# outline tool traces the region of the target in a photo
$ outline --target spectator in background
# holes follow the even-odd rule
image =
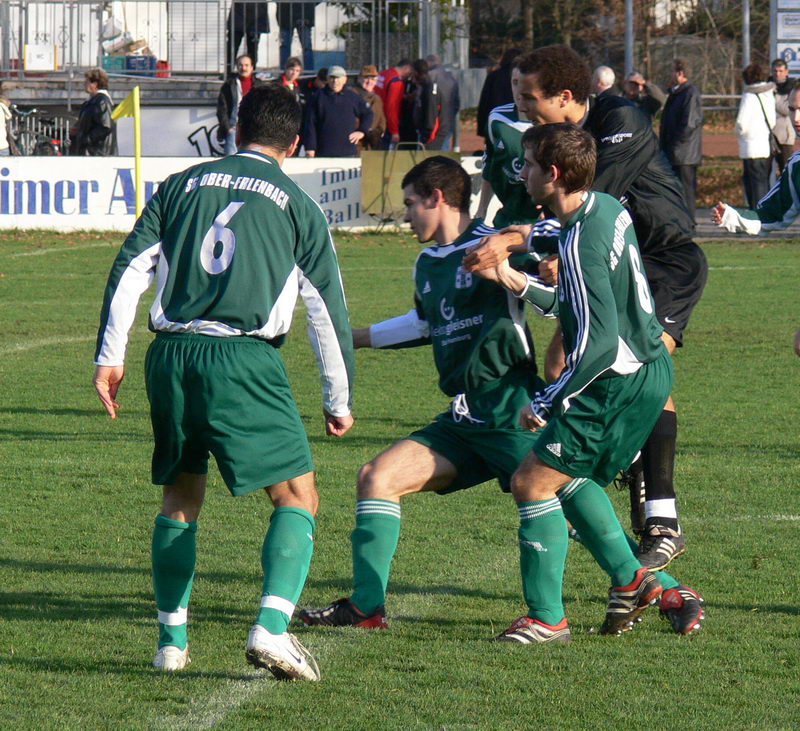
[[[656,84],[647,81],[643,75],[637,71],[632,71],[627,77],[624,86],[623,95],[628,99],[633,102],[652,119],[661,107],[663,106],[666,99],[666,95]]]
[[[11,108],[11,102],[6,98],[0,95],[0,156],[8,156],[11,154],[10,141],[11,132],[10,134],[9,123],[12,117]]]
[[[618,87],[615,86],[616,78],[614,71],[608,66],[602,65],[595,68],[592,75],[591,84],[591,91],[597,99],[603,95],[608,96],[621,96]]]
[[[400,123],[404,98],[406,94],[406,83],[412,72],[412,68],[410,59],[403,58],[393,67],[388,68],[380,72],[377,79],[375,90],[382,100],[384,112],[386,119],[386,130],[383,143],[385,149],[400,142]]]
[[[261,34],[270,33],[270,27],[267,2],[244,2],[233,0],[228,16],[227,33],[228,54],[231,60],[229,68],[236,68],[239,58],[239,47],[244,36],[246,44],[246,54],[251,60],[253,67],[257,66],[258,50]]]
[[[690,70],[688,63],[684,59],[675,58],[672,65],[671,86],[662,115],[660,129],[660,141],[661,147],[682,185],[691,217],[695,220],[696,203],[697,169],[702,159],[702,128],[703,114],[699,89],[689,82]]]
[[[315,24],[315,13],[318,2],[278,2],[277,17],[280,31],[279,42],[279,53],[280,63],[283,68],[290,56],[291,45],[295,29],[297,31],[303,54],[303,64],[306,69],[313,69],[312,30]]]
[[[429,67],[429,78],[437,87],[440,107],[439,114],[439,128],[433,141],[428,145],[428,149],[441,150],[454,150],[454,135],[458,126],[458,112],[460,108],[460,98],[458,82],[452,74],[442,66],[440,57],[434,53],[426,57]]]
[[[250,90],[263,84],[254,74],[254,63],[250,56],[243,55],[236,59],[236,65],[237,73],[229,77],[223,84],[218,95],[217,106],[217,117],[218,121],[217,134],[217,139],[223,146],[225,156],[232,155],[237,152],[236,137],[236,126],[238,118],[238,110],[242,100]]]
[[[114,106],[108,91],[108,76],[104,69],[94,68],[85,73],[85,90],[90,98],[81,106],[72,149],[74,155],[85,156],[117,156],[116,124],[111,117]]]
[[[487,125],[489,114],[495,107],[513,102],[513,97],[511,85],[511,66],[514,59],[524,53],[520,48],[510,48],[504,52],[500,60],[499,67],[489,73],[486,78],[480,96],[477,112],[477,134],[485,138],[488,136]]]
[[[284,70],[278,80],[278,83],[292,93],[298,103],[302,107],[305,103],[305,98],[299,80],[303,70],[303,65],[301,61],[298,57],[289,57],[284,66]]]
[[[735,126],[739,145],[739,155],[743,163],[743,182],[747,206],[751,209],[756,209],[758,202],[769,190],[769,179],[771,167],[770,135],[776,121],[775,94],[775,84],[766,80],[766,70],[758,63],[752,63],[743,70],[744,87]]]
[[[373,119],[371,127],[361,142],[362,149],[377,150],[382,149],[382,140],[386,127],[386,121],[382,100],[375,90],[378,74],[377,67],[373,65],[364,65],[361,70],[355,90],[365,101],[373,113]]]
[[[780,172],[782,172],[789,158],[793,154],[796,135],[788,104],[788,98],[796,80],[789,76],[788,66],[784,60],[779,58],[773,61],[771,65],[772,75],[768,80],[775,84],[776,121],[773,131],[781,149],[781,153],[777,160]]]
[[[440,111],[440,103],[437,85],[430,79],[428,62],[423,59],[416,59],[412,65],[413,69],[412,77],[415,87],[414,102],[412,114],[412,119],[416,134],[416,141],[427,147],[432,143],[438,131],[440,123],[439,115]]]
[[[328,69],[326,88],[319,90],[308,103],[308,111],[303,139],[308,157],[353,157],[358,155],[357,144],[363,139],[371,127],[374,114],[362,97],[353,90],[346,87],[347,77],[343,67],[333,66]]]

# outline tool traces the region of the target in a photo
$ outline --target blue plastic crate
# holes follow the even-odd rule
[[[157,58],[154,56],[149,56],[129,55],[125,57],[125,73],[130,75],[155,76],[157,64]]]

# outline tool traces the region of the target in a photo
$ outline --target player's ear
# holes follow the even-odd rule
[[[429,200],[430,200],[432,204],[431,207],[433,208],[437,207],[442,204],[446,204],[445,196],[442,190],[437,188],[434,188]]]
[[[547,182],[551,183],[555,183],[560,180],[562,176],[559,168],[556,165],[552,164],[547,169],[548,178]]]
[[[560,103],[561,107],[564,107],[572,101],[574,101],[574,96],[571,90],[567,89],[563,89],[560,94]]]
[[[295,153],[299,144],[300,137],[297,134],[289,147],[286,153],[286,157],[292,157]]]

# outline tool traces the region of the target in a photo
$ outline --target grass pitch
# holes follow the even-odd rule
[[[571,545],[564,592],[575,640],[568,646],[513,647],[485,642],[522,612],[514,502],[493,483],[448,497],[421,494],[403,502],[403,530],[388,595],[389,631],[298,629],[298,636],[319,658],[324,680],[319,684],[279,683],[244,664],[244,644],[260,595],[259,551],[271,509],[261,493],[231,500],[214,471],[198,537],[198,561],[190,628],[193,664],[183,673],[164,677],[150,668],[157,635],[149,572],[149,537],[160,494],[149,482],[150,436],[142,374],[149,292],[132,337],[119,419],[113,423],[103,413],[90,385],[91,363],[102,290],[119,238],[93,234],[3,233],[0,243],[0,725],[4,728],[451,728],[613,728],[624,727],[793,728],[800,726],[797,571],[800,467],[797,430],[799,361],[790,348],[800,318],[796,304],[800,269],[795,242],[707,243],[711,268],[708,286],[676,362],[680,436],[676,478],[689,551],[672,566],[679,580],[700,590],[707,600],[707,620],[697,636],[677,637],[652,609],[635,631],[615,639],[589,633],[603,618],[607,581],[582,548]],[[355,473],[359,465],[445,407],[427,349],[358,353],[355,429],[339,442],[323,436],[317,371],[299,320],[283,351],[315,453],[322,499],[315,556],[301,605],[321,605],[349,592]],[[411,306],[410,269],[420,245],[406,235],[337,237],[354,326],[404,312]],[[547,322],[531,319],[541,349],[551,336]],[[611,491],[621,515],[626,515],[627,496]]]

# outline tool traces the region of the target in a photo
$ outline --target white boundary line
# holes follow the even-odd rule
[[[0,347],[0,357],[43,347],[56,346],[66,344],[89,342],[96,340],[96,335],[92,336],[56,337],[43,338],[10,345],[4,347]]]
[[[11,258],[31,256],[39,256],[52,253],[66,253],[81,250],[95,248],[101,248],[118,249],[119,245],[114,244],[107,241],[66,247],[59,247],[6,254],[5,256]]]
[[[761,515],[753,515],[725,516],[725,521],[743,522],[758,521],[783,522],[796,522],[800,521],[800,515],[788,514],[763,514]],[[705,517],[680,517],[680,523],[705,523],[709,519]]]

